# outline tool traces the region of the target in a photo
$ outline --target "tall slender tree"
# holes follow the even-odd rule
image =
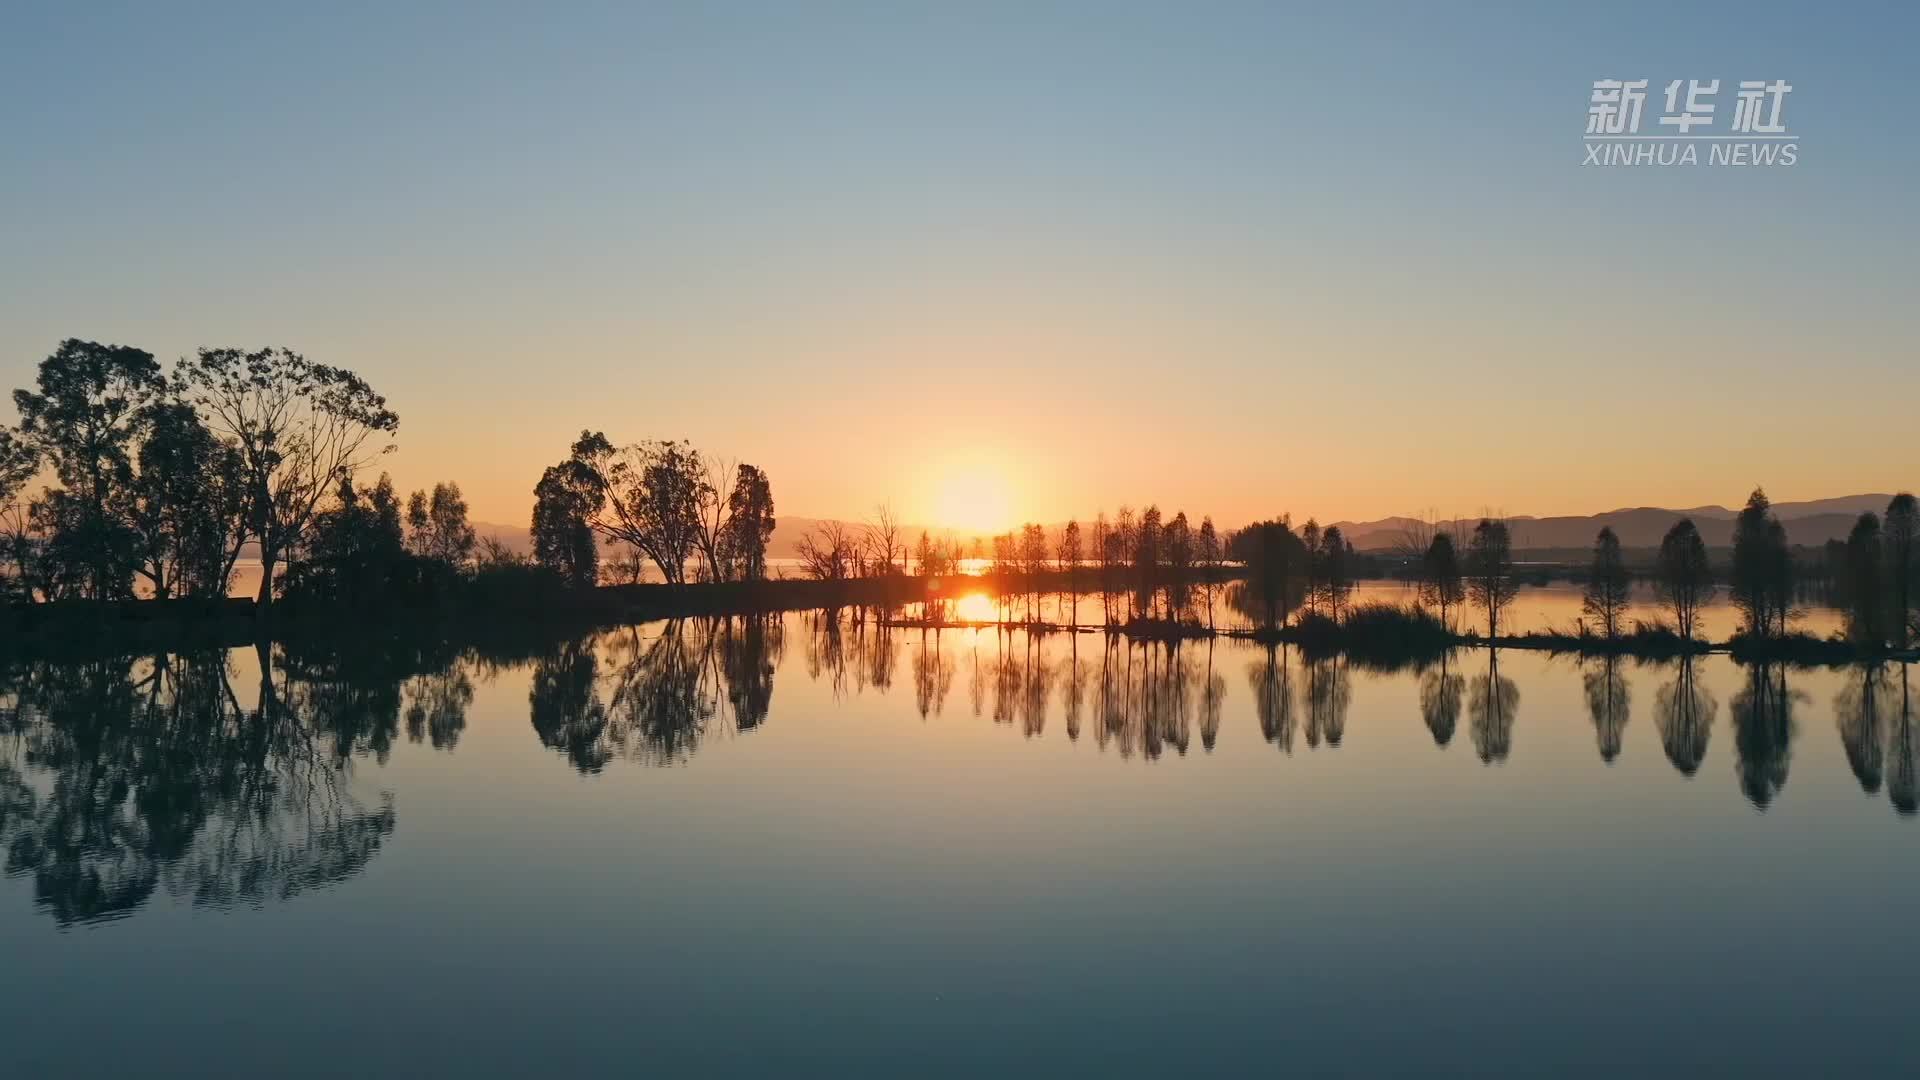
[[[1920,602],[1920,533],[1920,503],[1912,493],[1903,492],[1893,497],[1887,507],[1883,532],[1883,543],[1888,564],[1885,579],[1889,594],[1889,628],[1894,645],[1904,650],[1913,639],[1915,605]]]
[[[1603,636],[1610,641],[1618,637],[1630,597],[1630,576],[1625,566],[1621,546],[1617,536],[1610,527],[1603,527],[1596,536],[1593,559],[1583,600],[1583,611],[1598,623]]]
[[[1730,587],[1732,598],[1744,615],[1747,632],[1759,638],[1784,634],[1791,607],[1792,585],[1792,563],[1785,532],[1763,490],[1756,487],[1736,519],[1734,532],[1733,569]]]
[[[1513,575],[1510,534],[1506,522],[1483,518],[1474,530],[1469,545],[1467,559],[1468,591],[1474,602],[1482,607],[1487,616],[1489,640],[1497,637],[1501,612],[1512,603],[1517,591]]]
[[[1892,614],[1882,580],[1884,557],[1881,525],[1878,517],[1870,512],[1859,515],[1845,543],[1845,578],[1842,584],[1848,619],[1848,634],[1855,642],[1874,648],[1882,647],[1888,638],[1882,616]]]
[[[1451,628],[1450,609],[1460,604],[1466,595],[1453,538],[1448,532],[1435,532],[1425,549],[1421,564],[1421,601],[1437,609],[1442,624]]]
[[[1692,519],[1683,518],[1672,526],[1664,536],[1659,551],[1660,577],[1659,581],[1662,598],[1674,616],[1678,633],[1689,641],[1695,637],[1700,608],[1711,598],[1714,588],[1706,545]]]

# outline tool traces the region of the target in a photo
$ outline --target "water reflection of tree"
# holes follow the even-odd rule
[[[1248,680],[1261,730],[1264,738],[1288,755],[1292,752],[1296,723],[1290,686],[1291,666],[1288,647],[1267,645],[1264,659],[1249,666]]]
[[[607,738],[608,714],[598,689],[599,663],[592,638],[560,642],[534,663],[529,694],[532,725],[542,744],[562,752],[578,771],[585,773],[599,772],[615,756]]]
[[[1889,665],[1877,663],[1856,666],[1847,672],[1847,681],[1835,698],[1834,709],[1847,759],[1864,791],[1875,794],[1885,782],[1890,800],[1901,817],[1916,813],[1916,774],[1920,769],[1913,721],[1908,665],[1900,664],[1897,679]]]
[[[1064,719],[1069,740],[1077,743],[1083,727],[1086,695],[1090,672],[1088,664],[1081,657],[1079,647],[1081,634],[1075,633],[1070,635],[1069,655],[1066,661],[1063,695]]]
[[[1704,760],[1718,703],[1712,694],[1698,683],[1696,665],[1693,657],[1684,657],[1677,662],[1674,680],[1662,686],[1656,694],[1655,721],[1667,758],[1685,777],[1694,775]]]
[[[1511,750],[1513,729],[1520,697],[1519,690],[1514,681],[1499,675],[1497,650],[1489,649],[1487,674],[1473,678],[1469,699],[1470,736],[1476,752],[1483,763],[1505,762]]]
[[[913,672],[916,708],[922,720],[942,713],[954,679],[956,664],[944,648],[940,630],[927,631],[923,629],[920,633],[919,646],[913,657]]]
[[[1425,672],[1421,678],[1419,697],[1422,717],[1437,746],[1446,747],[1456,731],[1465,692],[1465,677],[1449,672],[1449,656],[1443,652],[1437,668]]]
[[[676,620],[626,628],[554,646],[536,661],[530,692],[530,711],[535,731],[545,745],[561,751],[581,772],[597,772],[617,758],[661,766],[686,761],[714,731],[747,732],[764,725],[770,710],[777,664],[784,650],[784,634],[778,618],[724,617]],[[810,637],[809,658],[822,655]]]
[[[1330,749],[1340,745],[1351,700],[1351,682],[1345,659],[1337,655],[1307,661],[1302,684],[1302,703],[1307,714],[1306,739],[1309,748],[1316,748],[1323,740]]]
[[[1126,758],[1137,753],[1149,760],[1158,758],[1169,747],[1183,756],[1190,749],[1196,704],[1205,709],[1208,677],[1204,663],[1193,649],[1177,642],[1132,642],[1109,636],[1101,662],[1094,703],[1096,744],[1103,750],[1111,746]]]
[[[1215,672],[1213,666],[1213,643],[1208,641],[1205,676],[1200,701],[1202,747],[1210,753],[1216,746],[1221,723],[1226,687],[1225,679]]]
[[[1786,782],[1794,730],[1793,704],[1799,695],[1787,687],[1784,665],[1762,663],[1749,666],[1745,683],[1730,701],[1730,712],[1734,726],[1738,776],[1742,792],[1759,808],[1764,809],[1776,798]]]
[[[332,726],[301,710],[300,684],[266,674],[254,708],[242,707],[232,685],[233,669],[224,650],[66,663],[41,660],[0,672],[0,830],[8,873],[32,875],[37,904],[63,925],[122,917],[139,909],[158,891],[213,908],[283,899],[344,879],[364,867],[394,830],[394,806],[385,796],[369,807],[349,792],[348,762],[335,754]]]
[[[1625,728],[1630,716],[1630,689],[1624,677],[1620,657],[1610,654],[1591,661],[1583,673],[1583,683],[1589,716],[1594,724],[1599,753],[1604,762],[1611,764],[1621,752]]]

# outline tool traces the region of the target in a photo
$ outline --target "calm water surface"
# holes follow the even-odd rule
[[[1,1075],[818,1075],[1267,1073],[1878,1073],[1907,1067],[1910,973],[1920,966],[1916,708],[1920,671],[1741,667],[1718,655],[1681,667],[1465,650],[1428,669],[1383,672],[1239,643],[1126,649],[1093,635],[886,632],[807,614],[768,623],[661,623],[499,657],[371,648],[362,655],[279,653],[264,687],[254,652],[8,668],[0,702]]]

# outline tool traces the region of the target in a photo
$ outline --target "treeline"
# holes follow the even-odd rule
[[[1920,501],[1903,492],[1890,499],[1884,518],[1871,512],[1860,515],[1845,542],[1828,545],[1828,575],[1846,619],[1848,641],[1866,651],[1909,649],[1920,626]],[[1729,598],[1742,614],[1741,638],[1748,642],[1777,642],[1793,636],[1789,624],[1801,613],[1794,600],[1800,593],[1802,568],[1793,555],[1786,532],[1763,490],[1756,487],[1736,519],[1731,565],[1724,584]],[[1695,639],[1699,609],[1715,595],[1718,586],[1699,532],[1690,519],[1682,519],[1668,531],[1659,549],[1655,584],[1662,603],[1672,618],[1671,630],[1686,642]],[[1612,640],[1622,635],[1631,582],[1616,535],[1605,527],[1597,535],[1582,611],[1594,621],[1599,635]]]
[[[179,361],[171,377],[142,349],[69,339],[39,365],[35,388],[14,391],[18,427],[0,429],[0,550],[7,572],[1,585],[15,600],[123,600],[144,593],[162,599],[225,597],[243,549],[255,544],[263,567],[259,603],[269,606],[276,592],[276,568],[304,553],[339,486],[390,446],[383,442],[399,425],[381,396],[351,371],[314,363],[287,349],[204,348]],[[438,497],[415,496],[430,522]],[[25,489],[43,474],[51,481],[33,496]]]
[[[1071,519],[1054,534],[1035,522],[967,545],[950,535],[937,539],[922,531],[911,546],[886,506],[859,530],[834,522],[822,523],[798,543],[801,562],[807,576],[827,581],[893,575],[933,579],[966,573],[969,559],[993,586],[1003,621],[1039,622],[1042,594],[1058,593],[1069,607],[1068,620],[1077,624],[1081,598],[1100,604],[1102,622],[1108,627],[1216,629],[1219,604],[1242,565],[1254,557],[1259,525],[1237,533],[1220,531],[1208,515],[1195,526],[1183,510],[1166,518],[1156,505],[1137,512],[1122,506],[1111,519],[1102,511],[1087,528]],[[1299,571],[1292,605],[1337,614],[1345,610],[1355,582],[1383,572],[1378,558],[1357,552],[1336,526],[1324,528],[1310,520],[1298,536],[1286,530],[1299,554],[1289,563]],[[943,601],[929,593],[929,620],[944,618]]]
[[[39,364],[34,388],[13,392],[19,423],[0,432],[0,599],[30,602],[224,598],[244,553],[257,551],[263,571],[256,601],[264,613],[278,599],[298,605],[437,605],[456,595],[475,601],[548,596],[560,588],[639,578],[643,561],[652,561],[665,581],[753,581],[766,577],[766,546],[775,521],[769,479],[756,467],[713,462],[682,442],[649,442],[616,448],[600,433],[583,433],[566,460],[546,471],[535,489],[531,558],[475,534],[459,485],[445,482],[402,499],[386,474],[369,485],[360,479],[391,444],[399,418],[363,378],[283,349],[202,348],[166,374],[150,352],[70,338]],[[617,554],[603,575],[598,536]]]

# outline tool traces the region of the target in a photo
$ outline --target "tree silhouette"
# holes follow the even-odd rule
[[[1445,532],[1436,532],[1421,553],[1421,572],[1420,595],[1422,603],[1437,609],[1442,624],[1451,629],[1449,610],[1462,602],[1465,597],[1465,589],[1452,536]]]
[[[1512,575],[1511,545],[1508,528],[1504,522],[1483,518],[1473,531],[1467,555],[1468,592],[1474,602],[1482,607],[1487,616],[1489,640],[1497,637],[1500,612],[1512,603],[1518,589]]]
[[[1920,590],[1915,587],[1920,581],[1920,503],[1912,493],[1901,492],[1889,502],[1884,523],[1884,547],[1887,560],[1886,585],[1889,591],[1888,628],[1895,646],[1904,649],[1913,640],[1915,602],[1920,602]]]
[[[407,515],[408,545],[416,555],[457,567],[464,566],[472,556],[476,543],[475,532],[468,519],[468,507],[457,483],[438,483],[430,494],[417,490],[409,499]]]
[[[891,506],[883,503],[876,507],[874,516],[864,527],[864,541],[875,575],[891,576],[897,569],[897,564],[904,564],[906,553],[906,543],[896,515]]]
[[[97,599],[130,598],[136,563],[137,540],[128,524],[133,470],[132,445],[146,425],[148,407],[161,399],[167,385],[151,354],[134,348],[68,339],[38,366],[37,391],[15,390],[13,397],[20,418],[19,439],[50,467],[64,488],[48,491],[31,512],[47,539],[48,579],[61,594]]]
[[[277,564],[304,541],[306,530],[341,474],[350,475],[392,446],[369,447],[372,438],[397,432],[398,418],[368,383],[350,371],[308,361],[304,356],[281,347],[247,352],[229,348],[202,348],[193,359],[181,359],[176,371],[176,387],[198,407],[215,435],[232,442],[240,452],[249,490],[249,530],[261,549],[262,577],[257,601],[263,612],[271,608]]]
[[[1080,526],[1076,520],[1069,520],[1063,528],[1058,545],[1058,568],[1064,576],[1069,599],[1069,625],[1077,626],[1077,608],[1079,592],[1079,568],[1084,555]]]
[[[1223,546],[1210,515],[1203,518],[1196,537],[1196,556],[1201,574],[1201,589],[1207,617],[1207,626],[1210,631],[1216,629],[1215,616],[1215,599],[1219,586],[1223,562]]]
[[[1659,551],[1661,597],[1674,616],[1678,633],[1688,641],[1695,638],[1699,610],[1712,596],[1714,588],[1705,544],[1691,519],[1683,518],[1672,526],[1664,536]]]
[[[535,502],[531,525],[531,539],[536,562],[556,574],[563,583],[576,588],[591,588],[598,580],[598,552],[591,521],[600,501],[599,492],[593,481],[568,463],[546,468],[534,490]]]
[[[1743,613],[1748,634],[1762,638],[1784,634],[1791,608],[1792,564],[1784,528],[1774,514],[1763,490],[1755,488],[1736,520],[1734,534],[1733,568],[1730,587],[1731,597]]]
[[[1593,560],[1583,601],[1583,611],[1598,622],[1603,636],[1610,641],[1618,637],[1630,596],[1630,577],[1625,567],[1619,540],[1611,527],[1602,527],[1596,538]]]
[[[147,408],[138,456],[139,472],[133,481],[129,522],[136,537],[137,570],[149,583],[153,596],[224,597],[247,535],[247,497],[243,462],[237,449],[217,441],[188,404],[165,402]]]
[[[1243,604],[1260,627],[1271,630],[1285,625],[1292,610],[1300,603],[1307,558],[1306,545],[1293,533],[1285,518],[1255,523],[1237,532],[1229,544],[1230,553],[1244,566]]]
[[[1879,517],[1871,513],[1864,513],[1855,521],[1844,546],[1844,577],[1840,585],[1846,606],[1849,637],[1857,643],[1877,649],[1886,642],[1888,635],[1882,616],[1891,612],[1881,577],[1885,562]]]
[[[651,441],[615,448],[601,432],[583,431],[564,466],[571,482],[592,493],[588,522],[596,533],[644,553],[668,584],[683,583],[687,566],[697,548],[700,535],[700,503],[706,488],[705,467],[697,451],[683,442]]]
[[[728,516],[720,546],[726,562],[740,580],[759,581],[766,579],[766,551],[776,526],[775,507],[769,480],[765,472],[753,465],[741,464],[737,468],[733,485],[727,496]]]
[[[1329,526],[1320,533],[1318,553],[1314,561],[1317,571],[1315,584],[1321,601],[1325,604],[1329,617],[1338,624],[1353,588],[1351,561],[1351,550],[1338,526]]]

